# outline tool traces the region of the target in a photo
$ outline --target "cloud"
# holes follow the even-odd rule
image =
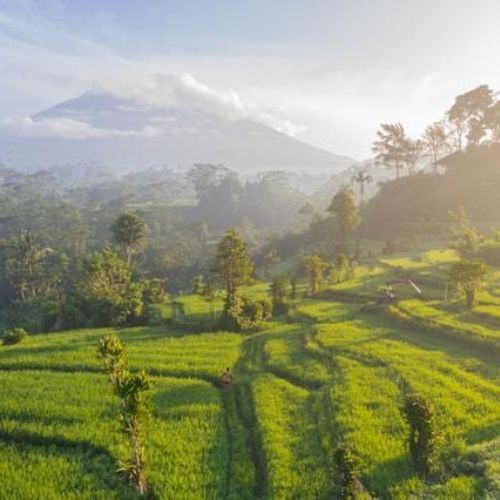
[[[65,117],[43,117],[35,119],[25,117],[16,119],[8,118],[0,122],[0,134],[28,137],[55,137],[77,139],[128,136],[157,137],[168,129],[175,132],[173,123],[177,118],[168,116],[168,108],[173,107],[183,110],[202,111],[210,115],[214,115],[224,120],[250,120],[264,124],[280,132],[293,136],[305,129],[276,114],[244,102],[236,91],[218,91],[201,82],[187,72],[180,74],[164,74],[144,75],[132,81],[125,80],[106,82],[102,87],[91,90],[90,93],[107,94],[126,100],[115,108],[119,111],[144,112],[145,119],[149,119],[150,123],[143,123],[139,129],[126,129],[95,126],[92,122],[92,110],[83,109],[74,111],[65,110]],[[148,115],[147,110],[153,110],[155,115]],[[165,118],[158,114],[164,109]]]
[[[147,126],[140,130],[120,130],[108,128],[102,128],[94,127],[88,123],[83,121],[65,118],[49,118],[41,120],[34,120],[30,117],[26,117],[19,119],[4,119],[0,124],[0,135],[4,134],[8,136],[39,138],[58,137],[68,139],[87,139],[89,138],[100,139],[112,137],[130,137],[134,136],[149,137],[156,137],[162,134],[163,130],[157,127]]]

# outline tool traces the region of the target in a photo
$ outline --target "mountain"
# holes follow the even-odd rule
[[[105,165],[119,173],[138,170],[154,165],[189,166],[197,162],[221,163],[240,172],[250,172],[279,169],[297,171],[337,173],[355,163],[354,159],[334,154],[305,143],[257,121],[245,118],[226,117],[197,106],[152,104],[129,97],[118,96],[109,92],[93,90],[36,114],[14,127],[0,130],[0,157],[13,165],[30,170],[71,163],[86,162]]]

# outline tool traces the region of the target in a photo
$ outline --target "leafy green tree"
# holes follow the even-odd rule
[[[383,166],[387,168],[394,168],[396,171],[396,176],[399,180],[401,170],[405,164],[405,158],[407,154],[407,150],[408,140],[402,123],[395,123],[393,124],[381,124],[381,128],[377,133],[378,139],[374,142],[372,150],[375,154],[375,164]]]
[[[313,254],[306,259],[305,264],[308,271],[310,284],[310,292],[312,295],[316,294],[319,290],[321,285],[324,271],[326,267],[326,263],[322,257],[318,254]]]
[[[342,187],[334,196],[327,210],[338,226],[343,244],[345,244],[347,237],[352,234],[359,224],[360,220],[359,210],[356,205],[353,194],[351,189],[347,187]]]
[[[132,263],[133,256],[139,252],[145,243],[146,233],[146,226],[142,218],[133,213],[125,213],[120,215],[111,228],[113,235],[113,240],[123,248],[124,254],[128,265]]]
[[[235,296],[239,287],[247,282],[253,272],[254,267],[248,255],[246,246],[236,229],[229,229],[219,243],[217,247],[212,271],[224,285],[226,290],[226,298],[224,310],[225,317],[229,319],[229,310],[235,308]]]
[[[144,446],[143,448],[145,422],[149,417],[149,395],[151,388],[151,383],[145,372],[131,373],[126,368],[126,355],[125,346],[114,332],[100,339],[98,353],[117,395],[120,400],[120,419],[123,431],[128,436],[131,453],[131,459],[121,461],[119,471],[125,473],[140,495],[144,496],[147,492],[147,481]]]
[[[470,260],[462,259],[451,266],[450,277],[451,281],[457,283],[464,293],[466,306],[468,309],[472,309],[476,301],[476,297],[487,271],[485,263],[479,260]]]
[[[403,409],[403,414],[410,427],[410,431],[408,441],[410,453],[413,461],[414,466],[418,473],[424,475],[428,475],[431,468],[433,455],[436,439],[434,428],[434,415],[431,405],[421,396],[414,394],[410,394],[405,399]]]
[[[455,151],[461,151],[465,149],[466,141],[468,146],[478,146],[486,134],[488,111],[494,103],[492,90],[486,85],[482,85],[474,89],[456,97],[453,106],[447,111],[446,115],[454,145]]]
[[[142,290],[142,285],[132,282],[132,271],[130,267],[116,251],[107,248],[100,252],[96,252],[90,255],[83,263],[83,276],[79,288],[84,300],[84,306],[92,324],[100,326],[115,325],[133,323],[142,317],[144,308]]]

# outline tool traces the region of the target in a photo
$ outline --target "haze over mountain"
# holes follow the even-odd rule
[[[63,102],[30,117],[5,123],[0,130],[0,158],[17,167],[32,170],[58,164],[86,161],[102,164],[118,172],[137,170],[153,165],[166,164],[175,167],[189,166],[197,162],[220,163],[242,172],[282,169],[298,171],[338,173],[356,162],[351,158],[331,153],[303,142],[277,129],[284,128],[270,116],[253,116],[240,110],[237,103],[218,102],[219,108],[210,107],[198,98],[190,101],[188,96],[181,100],[160,101],[98,89],[89,91],[78,97]]]

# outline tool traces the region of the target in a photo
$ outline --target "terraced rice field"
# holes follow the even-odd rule
[[[482,302],[473,313],[463,313],[457,296],[444,300],[442,278],[454,256],[451,252],[431,251],[421,255],[390,257],[360,269],[355,280],[324,291],[316,298],[301,299],[292,317],[269,322],[262,331],[248,335],[228,332],[189,333],[166,324],[117,331],[127,344],[131,367],[147,369],[153,377],[153,416],[148,428],[147,454],[150,483],[155,497],[168,499],[219,498],[338,498],[338,479],[333,472],[333,450],[339,443],[348,443],[360,456],[360,481],[373,497],[397,499],[418,498],[470,499],[500,498],[500,340],[496,280],[492,277],[481,297]],[[96,357],[96,343],[109,329],[75,331],[34,336],[17,346],[0,347],[0,476],[2,480],[0,498],[136,498],[130,487],[116,474],[116,462],[127,446],[118,428],[116,400]],[[405,393],[415,389],[434,405],[439,436],[438,472],[426,480],[415,474],[406,445],[408,430],[400,410]],[[402,290],[402,300],[388,307],[367,304],[384,281],[402,272],[402,268],[425,289],[423,299]],[[185,313],[206,318],[209,305],[192,297],[184,297]],[[221,389],[216,381],[226,366],[232,367],[237,380],[230,389]],[[260,284],[253,289],[255,293],[265,293],[266,285]]]

